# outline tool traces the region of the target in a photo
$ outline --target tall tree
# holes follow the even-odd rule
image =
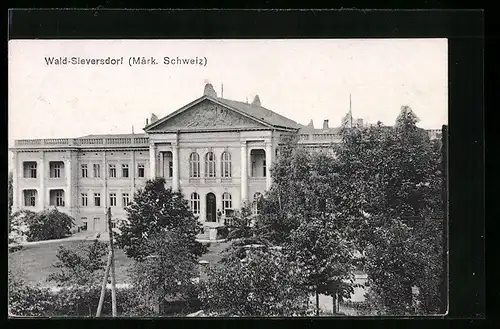
[[[303,282],[299,267],[291,262],[278,250],[253,250],[242,260],[234,258],[227,262],[208,268],[207,282],[203,282],[200,296],[204,310],[218,315],[241,316],[288,316],[304,314],[307,310],[308,293]]]
[[[442,210],[441,191],[442,186],[439,145],[430,141],[425,131],[417,127],[418,118],[409,107],[403,107],[394,127],[386,127],[379,123],[376,127],[345,129],[343,133],[343,142],[337,148],[341,177],[339,184],[343,196],[338,207],[337,219],[351,223],[353,236],[357,241],[358,248],[366,254],[366,269],[372,283],[372,292],[378,294],[378,299],[383,301],[386,312],[393,314],[406,314],[414,312],[412,293],[412,287],[417,286],[420,290],[420,299],[426,300],[424,312],[435,312],[434,305],[439,304],[434,283],[426,285],[422,278],[439,281],[442,274],[442,245],[441,240],[442,230],[434,223],[442,221]],[[436,251],[430,256],[426,249]]]
[[[13,198],[13,173],[11,172],[9,172],[8,179],[8,213],[9,221],[10,223],[10,218],[12,214]]]
[[[264,200],[261,214],[256,226],[256,235],[265,236],[268,240],[284,247],[284,252],[290,261],[295,263],[300,267],[310,292],[315,294],[318,300],[319,294],[326,294],[332,296],[349,296],[353,289],[347,282],[352,279],[353,254],[354,250],[346,230],[346,223],[336,220],[337,205],[339,197],[336,185],[339,178],[337,160],[331,154],[321,153],[314,153],[292,144],[286,146],[286,156],[280,156],[272,171],[273,177],[273,187]],[[317,313],[320,306],[317,302]]]
[[[140,260],[148,255],[148,249],[141,247],[147,242],[149,238],[163,231],[178,230],[183,233],[184,242],[194,254],[198,255],[202,254],[203,246],[195,240],[196,236],[200,231],[200,225],[189,208],[188,203],[180,192],[174,192],[171,188],[165,189],[165,178],[155,178],[157,179],[147,181],[144,188],[137,191],[133,200],[126,208],[127,216],[127,220],[120,227],[120,232],[116,237],[117,245],[125,250],[127,256],[135,259]]]
[[[135,262],[131,269],[131,275],[134,286],[143,305],[156,306],[163,303],[166,299],[187,300],[194,295],[195,288],[193,280],[197,275],[197,259],[190,249],[189,245],[185,244],[184,232],[179,229],[175,229],[168,231],[162,231],[152,235],[140,249],[146,249],[141,253],[150,255]]]

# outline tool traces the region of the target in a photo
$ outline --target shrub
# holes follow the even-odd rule
[[[56,239],[64,238],[71,235],[71,229],[74,223],[74,219],[70,217],[70,216],[55,209],[50,209],[52,210],[43,211],[32,216],[26,218],[26,223],[28,227],[27,236],[27,241],[36,241]]]

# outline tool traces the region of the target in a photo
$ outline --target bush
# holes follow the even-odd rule
[[[70,216],[55,209],[40,212],[35,215],[26,218],[26,223],[28,227],[27,236],[27,241],[36,241],[56,239],[64,238],[71,235],[71,229],[74,223],[74,219],[70,217]]]
[[[38,287],[32,287],[25,284],[23,280],[19,279],[10,269],[8,275],[8,314],[11,316],[49,316],[53,315],[55,310],[54,305],[54,298],[49,290]]]
[[[228,227],[224,226],[217,228],[217,239],[226,239],[228,237],[229,231]]]

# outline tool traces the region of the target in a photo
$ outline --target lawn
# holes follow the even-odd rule
[[[68,248],[78,248],[85,244],[91,243],[93,241],[68,241],[30,245],[25,246],[22,250],[8,254],[8,267],[28,283],[33,284],[41,284],[45,286],[54,284],[46,281],[49,275],[58,271],[53,265],[57,260],[56,256],[59,246],[64,246]],[[129,282],[127,268],[131,265],[133,261],[127,257],[121,249],[115,249],[115,262],[116,282],[120,284]],[[200,260],[205,260],[211,263],[217,262],[221,257],[221,251],[227,247],[230,243],[212,243],[209,248],[209,252],[201,257]]]

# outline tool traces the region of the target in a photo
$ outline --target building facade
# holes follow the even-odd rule
[[[312,123],[304,126],[263,107],[258,96],[250,103],[234,101],[218,97],[211,84],[207,84],[201,97],[161,119],[153,115],[144,128],[145,134],[91,135],[77,138],[16,140],[13,149],[13,211],[24,209],[40,211],[49,207],[55,207],[75,218],[77,225],[93,231],[106,231],[107,227],[105,219],[107,207],[111,207],[114,220],[124,219],[126,214],[124,208],[133,197],[136,190],[144,186],[146,180],[155,177],[165,177],[167,187],[181,191],[189,202],[192,210],[202,223],[212,223],[220,220],[218,213],[226,214],[241,207],[243,203],[252,203],[255,198],[269,189],[272,183],[269,169],[279,153],[279,148],[285,135],[296,134],[300,144],[310,148],[322,149],[340,141],[339,128],[330,128],[326,119],[321,129],[315,129]],[[429,135],[439,139],[439,130],[433,130]],[[363,125],[359,118],[355,123]]]

